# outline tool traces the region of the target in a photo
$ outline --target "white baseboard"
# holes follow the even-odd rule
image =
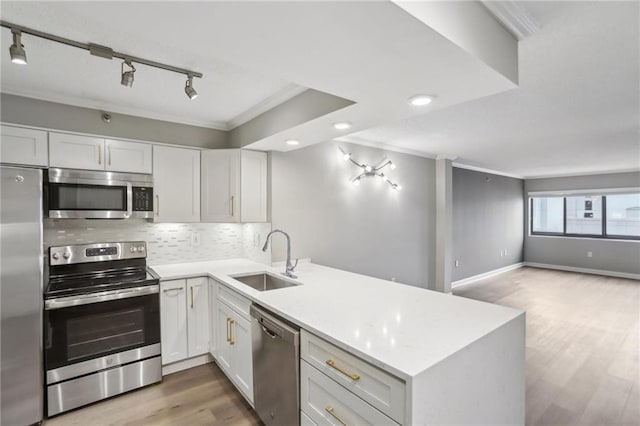
[[[187,369],[213,362],[213,357],[209,354],[206,354],[180,361],[175,362],[167,365],[163,365],[162,370],[162,374],[163,376]]]
[[[484,279],[506,272],[512,270],[520,268],[524,266],[522,262],[510,265],[470,277],[456,281],[451,283],[451,289]]]
[[[560,265],[547,264],[532,262],[524,262],[524,266],[565,271],[571,272],[575,272],[599,275],[615,277],[620,278],[625,278],[637,280],[640,280],[640,274],[627,273],[614,271],[583,268]]]

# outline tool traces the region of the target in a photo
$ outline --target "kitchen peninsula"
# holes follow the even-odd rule
[[[421,289],[310,263],[301,263],[297,270],[296,286],[260,292],[234,279],[233,275],[264,272],[280,275],[282,267],[270,267],[247,260],[229,260],[152,266],[163,283],[199,278],[208,279],[210,303],[217,304],[215,295],[258,304],[302,328],[301,359],[301,424],[325,424],[339,414],[358,423],[416,424],[524,424],[525,313],[521,311]],[[314,364],[323,353],[331,354],[352,372],[356,368],[355,380],[323,360]],[[247,400],[252,403],[251,384],[243,389],[242,380],[234,382]],[[210,352],[217,361],[221,349],[211,343]],[[323,383],[334,387],[321,392]],[[341,408],[354,412],[340,413]],[[211,330],[221,329],[214,325]]]

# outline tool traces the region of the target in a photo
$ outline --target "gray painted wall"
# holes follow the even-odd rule
[[[107,136],[113,137],[191,146],[202,148],[225,148],[229,147],[227,132],[219,130],[108,112],[113,117],[110,123],[103,122],[101,118],[103,111],[6,94],[2,93],[0,97],[0,122],[67,131]]]
[[[394,277],[400,282],[427,288],[434,288],[435,272],[435,160],[342,143],[326,142],[287,153],[273,152],[271,172],[272,192],[271,216],[273,229],[281,228],[292,236],[292,257],[310,257],[313,262],[386,279]],[[353,153],[353,157],[361,162],[376,163],[387,155],[398,167],[388,175],[403,186],[402,191],[394,191],[385,183],[373,178],[364,179],[357,188],[349,182],[358,172],[357,167],[341,158],[338,145]],[[273,261],[284,260],[284,239],[276,234],[273,244]]]
[[[640,241],[608,240],[589,238],[578,238],[535,236],[529,235],[529,208],[526,212],[525,230],[524,261],[530,262],[635,274],[640,274]],[[640,172],[623,173],[540,179],[529,179],[525,181],[525,203],[529,202],[527,193],[538,191],[565,190],[600,189],[617,188],[640,187]],[[594,253],[592,258],[587,257],[587,251]]]
[[[453,262],[459,260],[459,267],[453,267],[452,280],[456,281],[493,270],[521,262],[523,257],[523,180],[453,167]],[[506,255],[500,253],[505,251]]]

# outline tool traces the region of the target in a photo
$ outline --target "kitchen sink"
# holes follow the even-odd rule
[[[259,291],[267,291],[291,287],[301,285],[301,284],[294,282],[288,280],[269,273],[258,273],[260,274],[242,275],[232,275],[231,277]]]

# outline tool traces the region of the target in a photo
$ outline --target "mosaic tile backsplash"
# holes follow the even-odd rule
[[[44,219],[44,247],[74,244],[86,244],[98,242],[135,241],[146,241],[148,249],[147,259],[148,265],[240,258],[247,258],[265,264],[271,265],[271,254],[269,249],[266,254],[260,250],[271,227],[270,223],[237,224],[229,223],[197,223],[187,224],[173,223],[169,224],[149,222],[143,219],[117,220],[85,220],[79,219],[65,220]]]

